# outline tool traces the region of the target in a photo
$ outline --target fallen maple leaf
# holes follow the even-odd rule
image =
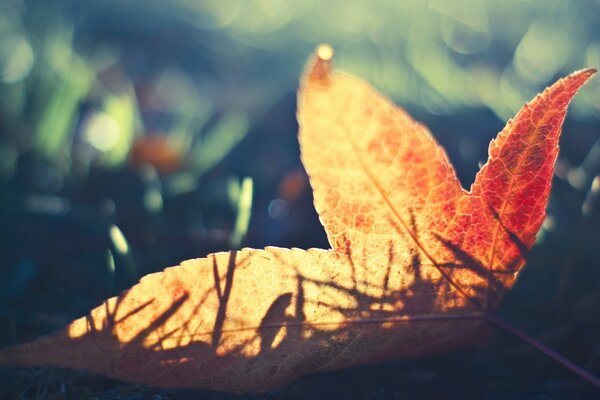
[[[119,296],[110,299],[57,334],[1,351],[0,364],[18,366],[56,366],[84,369],[126,381],[161,387],[191,387],[234,392],[259,392],[285,384],[305,374],[400,357],[411,357],[446,349],[461,341],[464,333],[474,330],[515,280],[543,220],[557,154],[560,131],[569,101],[595,71],[591,69],[576,72],[554,84],[521,110],[490,145],[488,162],[479,172],[469,193],[462,188],[443,150],[426,129],[360,79],[331,71],[332,49],[324,45],[309,63],[298,96],[298,115],[302,158],[314,190],[315,205],[331,244],[332,250],[267,248],[263,250],[246,249],[209,255],[143,278],[141,282]]]

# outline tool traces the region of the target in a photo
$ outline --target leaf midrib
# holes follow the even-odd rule
[[[544,113],[543,117],[539,119],[537,124],[534,124],[534,128],[525,148],[525,150],[520,152],[519,158],[516,166],[514,170],[515,173],[511,173],[511,177],[509,183],[506,196],[504,200],[501,208],[498,212],[498,216],[495,220],[495,224],[489,258],[489,262],[487,270],[487,277],[486,294],[484,306],[485,310],[490,308],[490,288],[491,276],[494,265],[496,250],[496,246],[502,218],[506,210],[506,207],[513,194],[512,190],[515,183],[517,173],[520,169],[524,159],[529,152],[534,137],[540,126],[546,121],[547,113]],[[530,107],[529,102],[524,106],[524,110],[530,111],[530,116],[533,111]],[[511,126],[512,129],[508,132],[505,141],[507,141],[509,136],[513,134],[513,130],[516,124]],[[516,116],[515,121],[519,119],[519,115]],[[482,203],[482,208],[487,205]],[[480,195],[480,199],[483,203],[483,199]]]
[[[415,244],[429,260],[432,264],[452,287],[474,306],[479,309],[481,308],[460,286],[453,282],[446,272],[442,270],[439,264],[429,253],[410,229],[396,209],[378,181],[369,169],[361,155],[351,134],[346,134],[347,137],[353,152],[362,170],[374,186],[381,197],[401,226]]]

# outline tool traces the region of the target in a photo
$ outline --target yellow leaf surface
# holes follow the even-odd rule
[[[313,187],[316,207],[331,244],[332,250],[267,248],[263,250],[246,249],[209,255],[143,278],[139,284],[104,303],[57,334],[33,342],[0,351],[0,364],[29,366],[50,365],[89,370],[127,381],[162,387],[190,387],[237,392],[259,392],[285,384],[305,374],[400,357],[414,357],[450,348],[460,343],[481,323],[481,316],[495,305],[503,292],[512,285],[544,217],[557,148],[557,143],[568,102],[594,71],[579,71],[560,81],[523,108],[490,146],[490,157],[469,192],[462,189],[444,152],[426,129],[360,79],[331,70],[332,50],[323,46],[309,62],[298,96],[298,114],[302,159]]]

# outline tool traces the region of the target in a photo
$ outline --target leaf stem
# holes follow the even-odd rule
[[[222,329],[218,331],[222,333],[227,333],[267,329],[280,329],[284,327],[312,328],[324,326],[340,326],[365,325],[388,324],[396,324],[420,322],[453,321],[482,321],[486,319],[481,312],[471,314],[450,314],[444,315],[434,314],[430,315],[400,316],[394,317],[390,316],[380,317],[370,317],[351,319],[347,319],[339,321],[310,322],[304,321],[294,320],[282,322],[265,323],[258,326],[252,326],[236,328]],[[205,332],[197,332],[194,334],[200,336],[210,334],[214,331],[209,331]]]
[[[524,341],[552,359],[598,388],[600,389],[600,378],[594,375],[547,346],[535,338],[522,331],[518,328],[493,313],[485,313],[484,316],[485,320],[492,324],[497,326],[514,335]]]

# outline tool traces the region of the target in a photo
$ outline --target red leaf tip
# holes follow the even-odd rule
[[[597,70],[596,68],[590,68],[592,67],[576,71],[566,77],[569,78],[581,78],[582,80],[581,86],[582,85],[586,82],[593,76],[596,74]]]
[[[334,51],[332,47],[328,44],[322,44],[317,47],[313,61],[309,68],[308,78],[316,80],[325,82],[329,76],[331,72],[331,66],[334,55]]]

